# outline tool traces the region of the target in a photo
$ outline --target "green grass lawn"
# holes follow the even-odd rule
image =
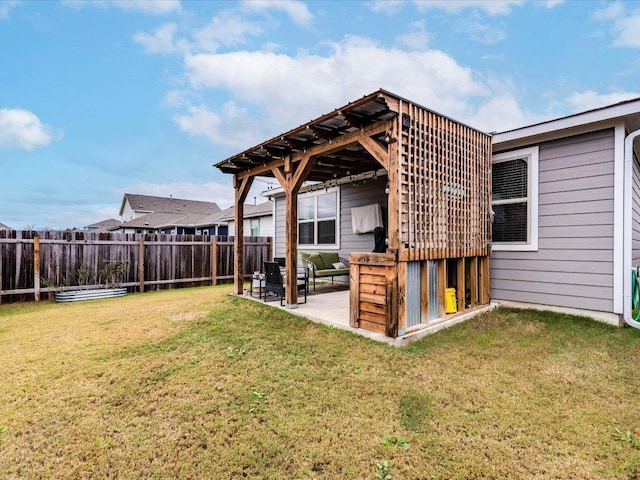
[[[0,305],[0,363],[2,367],[0,398],[0,479],[158,478],[203,479],[257,478],[280,479],[473,479],[477,478],[604,479],[640,479],[640,331],[616,328],[579,318],[539,312],[499,309],[400,349],[322,326],[259,303],[228,296],[228,286],[132,294],[124,298],[66,304],[42,303]]]

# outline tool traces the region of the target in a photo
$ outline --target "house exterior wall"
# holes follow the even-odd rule
[[[491,295],[494,299],[613,313],[614,158],[614,129],[607,129],[539,144],[539,194],[538,198],[539,242],[537,251],[493,251],[491,263]]]
[[[360,182],[358,186],[346,184],[339,187],[339,193],[340,217],[339,221],[340,229],[340,234],[338,254],[347,258],[350,252],[371,252],[374,247],[374,240],[373,233],[354,234],[352,230],[351,208],[377,203],[381,206],[383,221],[387,228],[387,197],[385,193],[386,177],[380,177],[375,180],[369,180],[365,183]],[[285,197],[276,197],[275,202],[276,213],[274,246],[274,256],[282,258],[285,254]],[[299,251],[310,252],[325,250],[336,250],[331,248],[315,247],[311,248],[299,247]]]
[[[273,222],[273,218],[270,214],[269,216],[257,217],[259,221],[259,236],[269,237],[273,237],[274,231]],[[243,223],[244,236],[250,236],[251,232],[251,219],[245,219]],[[228,232],[234,233],[235,221],[228,221]]]
[[[633,193],[632,196],[632,266],[635,267],[640,265],[640,163],[637,157],[634,156],[632,182]]]

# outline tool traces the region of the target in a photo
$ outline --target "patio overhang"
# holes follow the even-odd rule
[[[286,201],[286,263],[287,275],[286,302],[292,309],[297,303],[297,290],[295,286],[297,259],[297,195],[304,182],[321,182],[378,171],[382,169],[389,170],[391,146],[395,141],[396,119],[399,114],[399,106],[403,99],[383,90],[378,90],[318,118],[219,162],[215,166],[224,173],[234,175],[235,201],[235,275],[234,290],[236,294],[242,294],[243,205],[254,178],[258,176],[275,178],[285,193]],[[390,202],[394,201],[396,194],[391,193]]]

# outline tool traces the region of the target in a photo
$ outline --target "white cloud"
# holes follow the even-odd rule
[[[549,9],[555,8],[557,6],[565,2],[563,1],[565,0],[548,0],[545,2],[545,6]]]
[[[487,102],[480,106],[477,111],[466,121],[472,126],[486,132],[497,132],[509,130],[534,123],[542,119],[536,117],[530,113],[523,112],[516,99],[511,94],[491,97]]]
[[[36,148],[48,145],[52,140],[51,128],[46,125],[41,123],[40,119],[33,113],[27,110],[19,109],[0,109],[0,149],[20,149],[31,151]]]
[[[215,143],[234,147],[238,147],[251,145],[265,138],[267,134],[263,123],[249,115],[246,109],[240,108],[233,102],[227,102],[222,108],[220,114],[213,112],[205,105],[189,106],[186,113],[174,116],[174,122],[185,132],[192,136],[205,137]]]
[[[12,9],[21,4],[22,2],[18,0],[4,0],[0,5],[0,20],[8,19],[10,15]]]
[[[640,93],[636,92],[615,92],[604,94],[600,94],[591,90],[581,92],[575,92],[567,98],[567,101],[571,106],[574,112],[584,111],[601,107],[640,97]]]
[[[593,16],[595,20],[611,22],[611,32],[614,37],[614,45],[622,47],[627,47],[640,48],[640,35],[637,34],[640,30],[640,9],[637,9],[630,13],[626,11],[626,5],[621,2],[615,2],[609,4],[605,7],[596,11]]]
[[[398,43],[412,49],[419,50],[425,49],[432,36],[428,31],[424,20],[417,21],[410,24],[408,32],[396,38]]]
[[[308,9],[305,3],[297,0],[242,0],[242,7],[245,11],[262,12],[269,10],[280,10],[287,14],[293,22],[300,26],[307,26],[312,22],[313,16]]]
[[[383,13],[389,15],[393,15],[399,12],[405,3],[405,0],[374,0],[367,3],[373,12],[378,13]]]
[[[244,43],[247,35],[258,35],[262,33],[262,28],[256,23],[247,21],[231,12],[222,12],[221,14],[212,18],[208,25],[194,32],[193,36],[203,50],[210,52],[216,52],[219,46],[235,46]]]
[[[163,184],[156,184],[141,182],[133,184],[127,186],[117,192],[121,199],[125,192],[133,192],[138,194],[168,197],[171,195],[175,198],[215,202],[223,209],[234,204],[234,190],[230,182],[226,183],[209,182],[205,183],[179,182]]]
[[[333,44],[332,52],[326,56],[312,55],[302,52],[294,56],[265,52],[238,51],[233,53],[189,55],[185,58],[186,74],[195,89],[220,89],[228,91],[239,102],[253,106],[269,113],[266,119],[273,135],[354,99],[382,87],[453,116],[467,114],[469,99],[488,94],[487,87],[475,79],[471,69],[460,66],[451,56],[436,50],[407,52],[399,49],[387,49],[368,39],[357,37],[349,37],[339,44]],[[412,72],[412,75],[399,75],[398,72]]]
[[[69,7],[78,9],[90,3],[100,7],[113,6],[124,11],[129,11],[157,16],[181,12],[182,8],[180,0],[63,0],[62,4]]]
[[[146,52],[152,54],[163,54],[180,52],[184,52],[188,50],[190,46],[186,40],[182,39],[176,39],[175,37],[177,26],[171,22],[160,26],[151,34],[144,32],[138,32],[134,34],[133,38],[135,42],[143,46]]]
[[[431,0],[427,1],[421,0],[413,0],[419,11],[423,12],[432,9],[439,9],[451,14],[455,14],[467,9],[482,11],[487,14],[492,16],[499,15],[505,15],[510,13],[513,6],[518,6],[524,4],[523,0]]]
[[[471,40],[487,45],[493,45],[507,38],[506,30],[497,24],[489,24],[481,22],[475,14],[474,16],[460,20],[457,27],[458,32],[467,34]]]

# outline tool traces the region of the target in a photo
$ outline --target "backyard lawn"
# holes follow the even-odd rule
[[[309,479],[471,479],[479,478],[600,479],[640,479],[640,331],[611,327],[581,318],[538,312],[499,309],[400,349],[316,324],[259,303],[229,296],[230,286],[163,291],[73,304],[39,303],[0,305],[0,362],[2,370],[0,397],[0,479],[50,478]]]

